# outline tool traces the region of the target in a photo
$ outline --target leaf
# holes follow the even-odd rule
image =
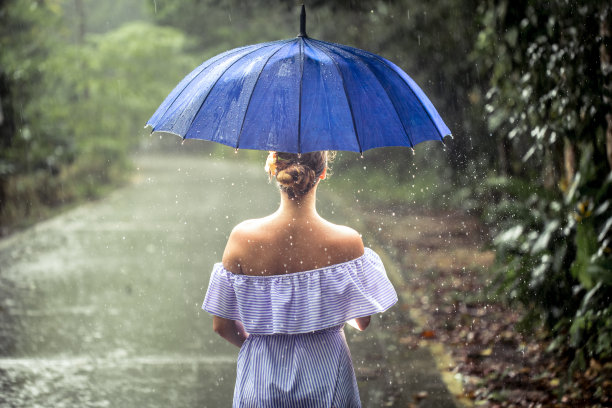
[[[427,339],[432,339],[436,337],[435,331],[431,330],[425,330],[421,333],[421,337]]]
[[[417,401],[423,400],[429,396],[429,393],[426,391],[421,391],[413,395],[413,398]]]
[[[499,234],[495,237],[494,242],[496,245],[513,243],[518,240],[518,239],[522,234],[524,230],[524,226],[519,224]]]
[[[516,27],[512,27],[514,28],[509,29],[504,36],[505,40],[506,40],[510,47],[514,48],[516,46],[518,38],[518,30]]]
[[[597,240],[594,228],[591,222],[585,221],[577,224],[575,241],[576,245],[576,257],[570,268],[572,275],[580,281],[580,282],[587,290],[593,288],[593,278],[588,269],[591,262],[591,257],[597,250]]]
[[[529,148],[529,149],[522,158],[522,162],[525,163],[527,162],[536,151],[538,146],[534,145]]]
[[[531,253],[534,254],[546,249],[547,249],[550,239],[553,233],[558,229],[560,224],[558,220],[553,220],[548,222],[545,227],[543,232],[539,236],[535,242],[531,249]]]
[[[580,316],[584,315],[588,305],[589,305],[590,301],[596,292],[601,288],[602,284],[600,280],[593,288],[589,290],[583,298],[581,304],[581,306],[577,313],[577,316]]]
[[[576,316],[570,327],[570,345],[573,347],[577,347],[581,344],[583,331],[585,324],[585,320],[584,316]]]
[[[601,258],[594,263],[590,264],[587,268],[587,273],[591,276],[593,280],[598,281],[608,286],[612,286],[612,259],[605,259]]]
[[[577,189],[580,184],[582,180],[582,176],[580,172],[577,172],[574,177],[572,184],[571,184],[569,189],[565,198],[565,202],[566,204],[570,204],[574,199]]]
[[[606,236],[612,227],[612,216],[606,220],[606,221],[601,229],[597,239],[599,242],[603,241]],[[606,204],[610,202],[606,201]]]

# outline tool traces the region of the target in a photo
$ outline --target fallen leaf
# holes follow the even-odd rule
[[[421,333],[421,337],[427,339],[431,339],[436,337],[435,331],[431,330],[425,330]]]
[[[426,391],[421,391],[413,395],[413,398],[417,401],[423,400],[424,399],[428,397],[428,392]]]

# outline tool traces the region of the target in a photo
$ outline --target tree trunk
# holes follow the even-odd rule
[[[77,42],[83,45],[86,32],[86,23],[85,10],[84,5],[82,0],[75,0],[75,8],[78,19]]]
[[[576,162],[575,153],[574,147],[571,141],[567,137],[564,140],[564,171],[565,181],[569,187],[572,183],[575,173]]]
[[[78,23],[77,36],[77,43],[81,46],[83,46],[85,42],[86,30],[86,14],[84,5],[83,0],[75,0],[75,5],[76,13],[78,18],[77,25]],[[89,88],[86,81],[83,89],[82,96],[80,94],[78,98],[89,99]],[[87,72],[85,63],[81,59],[80,63],[83,73]]]
[[[612,93],[612,6],[605,6],[601,14],[600,31],[601,40],[600,51],[600,64],[604,80],[603,91],[604,97],[603,97],[606,107],[606,120],[607,124],[606,135],[606,149],[607,159],[611,170],[612,168],[612,99],[610,96]]]
[[[498,170],[500,175],[506,177],[512,176],[513,174],[512,169],[510,165],[511,159],[511,148],[509,140],[504,136],[500,136],[497,140]]]
[[[558,163],[559,161],[559,155],[552,150],[552,146],[544,150],[544,165],[542,177],[543,187],[548,190],[552,190],[556,186],[559,179],[557,170],[558,164],[555,163],[555,157]]]

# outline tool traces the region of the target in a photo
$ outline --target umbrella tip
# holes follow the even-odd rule
[[[301,5],[300,24],[300,31],[298,35],[298,37],[302,37],[306,38],[308,37],[306,33],[306,16],[305,5],[303,4]]]

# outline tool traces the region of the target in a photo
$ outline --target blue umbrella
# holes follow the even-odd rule
[[[184,78],[168,96],[147,123],[153,132],[173,133],[185,139],[200,139],[213,141],[236,148],[302,153],[320,150],[341,150],[361,152],[374,148],[388,146],[413,146],[427,140],[442,140],[450,132],[431,102],[415,82],[397,66],[381,56],[359,49],[309,38],[305,32],[305,12],[302,6],[300,34],[296,38],[241,47],[220,54],[206,61]]]

